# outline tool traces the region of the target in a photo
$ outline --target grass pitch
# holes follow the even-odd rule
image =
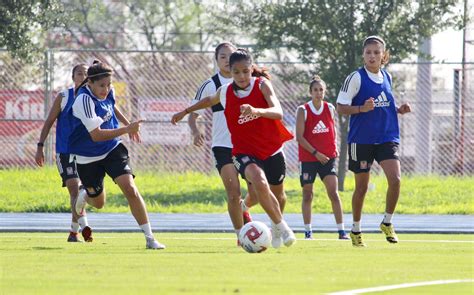
[[[395,245],[387,244],[382,234],[364,234],[368,248],[352,248],[350,241],[335,240],[335,234],[316,234],[316,240],[310,241],[300,240],[292,248],[270,249],[260,254],[249,254],[237,247],[235,235],[227,234],[157,233],[157,238],[168,246],[164,251],[145,250],[145,243],[142,233],[94,233],[94,243],[66,243],[67,233],[0,233],[0,289],[2,294],[258,294],[324,294],[340,291],[426,281],[463,279],[472,281],[445,285],[424,286],[386,291],[382,294],[473,294],[473,280],[474,235],[421,235],[403,234],[399,235],[401,242]]]

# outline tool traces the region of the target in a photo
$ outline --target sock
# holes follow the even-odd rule
[[[355,220],[353,223],[352,230],[352,232],[361,232],[361,226],[360,221],[356,222]]]
[[[312,231],[312,225],[310,224],[304,224],[305,230],[305,231],[309,232],[307,231]]]
[[[280,223],[276,224],[276,228],[281,232],[287,231],[290,230],[290,229],[286,222],[282,219]]]
[[[235,232],[237,236],[237,240],[239,238],[240,230],[242,229],[235,229]]]
[[[71,222],[71,227],[70,231],[73,233],[78,233],[80,227],[79,223],[75,222]]]
[[[387,213],[386,212],[384,216],[383,223],[385,223],[390,224],[392,221],[393,213],[391,214]]]
[[[151,227],[151,224],[149,223],[145,223],[147,224],[140,225],[140,227],[142,230],[145,236],[145,237],[150,239],[154,238]]]
[[[88,226],[88,221],[86,216],[81,216],[83,217],[78,218],[78,223],[82,229],[87,226]]]
[[[338,231],[344,231],[344,223],[339,223],[341,224],[337,224],[337,227]]]
[[[245,212],[249,210],[249,208],[245,203],[245,198],[243,201],[242,199],[240,203],[241,205],[242,211]]]

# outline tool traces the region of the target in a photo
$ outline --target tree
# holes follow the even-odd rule
[[[41,41],[41,35],[45,33],[48,29],[61,24],[64,20],[63,7],[60,0],[37,0],[33,1],[29,0],[3,0],[0,9],[0,47],[4,47],[11,53],[13,57],[18,57],[30,61],[34,58],[34,53],[42,46]]]
[[[225,16],[235,16],[228,20],[219,17],[221,22],[233,23],[243,31],[252,32],[257,42],[257,50],[286,48],[295,51],[302,61],[314,63],[318,66],[314,72],[318,72],[328,84],[328,93],[330,97],[335,97],[346,76],[362,64],[362,40],[369,35],[380,35],[387,40],[392,62],[400,61],[417,52],[419,41],[456,22],[460,14],[455,0],[440,1],[430,0],[417,1],[373,0],[358,1],[354,0],[286,0],[268,1],[241,4],[236,1],[227,1]],[[347,158],[347,140],[348,118],[339,116],[339,125],[342,135],[340,140],[339,189],[344,190],[345,167]]]

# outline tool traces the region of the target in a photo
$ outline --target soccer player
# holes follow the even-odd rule
[[[305,231],[305,239],[312,239],[311,210],[313,195],[313,184],[318,173],[325,186],[327,193],[331,203],[337,226],[339,239],[345,240],[349,239],[344,229],[342,204],[339,197],[335,163],[335,159],[338,154],[336,143],[336,134],[334,118],[335,114],[335,109],[333,105],[324,101],[326,88],[326,84],[319,76],[315,76],[310,83],[309,91],[311,96],[311,100],[297,108],[296,121],[296,136],[299,146],[299,161],[301,162],[300,175],[300,181],[302,188],[303,199],[302,202],[302,209]]]
[[[240,184],[239,185],[238,173],[233,164],[232,157],[232,144],[224,112],[224,107],[219,103],[212,107],[212,151],[214,155],[216,166],[225,188],[227,194],[228,204],[228,211],[235,230],[238,237],[242,225],[252,220],[247,207],[241,199]],[[232,77],[229,66],[229,56],[237,49],[232,43],[224,42],[218,45],[215,50],[215,58],[219,71],[201,85],[195,97],[192,101],[192,105],[198,102],[203,98],[209,96],[214,95],[219,87],[232,82]],[[196,111],[189,114],[188,123],[192,132],[194,145],[201,147],[204,142],[204,136],[197,127],[196,121],[203,112]],[[247,210],[242,211],[242,207]]]
[[[127,199],[132,213],[145,236],[147,249],[165,249],[164,245],[154,239],[145,204],[134,182],[134,176],[130,165],[128,151],[118,136],[128,134],[133,141],[141,142],[139,131],[142,120],[129,123],[115,105],[115,97],[112,85],[112,70],[108,65],[95,60],[93,65],[87,70],[87,78],[80,86],[77,92],[77,96],[71,110],[73,117],[73,130],[69,141],[70,153],[76,156],[78,172],[82,183],[85,189],[80,191],[75,208],[79,215],[84,209],[86,202],[98,209],[104,206],[106,199],[106,194],[103,182],[106,172],[120,188]],[[118,119],[125,122],[126,127],[119,127]]]
[[[75,86],[66,90],[59,92],[55,99],[45,122],[42,128],[37,146],[37,150],[35,156],[35,161],[41,168],[44,164],[44,143],[49,133],[52,126],[56,121],[56,162],[58,170],[62,179],[62,186],[67,187],[70,197],[71,209],[75,201],[79,191],[80,183],[75,160],[70,161],[68,146],[68,140],[71,130],[71,120],[70,115],[67,111],[74,101],[75,96],[74,90],[86,77],[87,66],[84,64],[76,64],[72,70],[72,79]],[[81,242],[78,238],[78,233],[81,228],[83,238],[87,242],[92,241],[92,231],[88,224],[87,217],[85,211],[81,217],[72,209],[72,218],[70,231],[67,242]]]
[[[197,103],[174,115],[171,120],[174,125],[190,112],[220,104],[222,105],[231,137],[234,164],[241,176],[249,182],[259,202],[272,221],[272,245],[276,248],[280,247],[282,242],[289,247],[296,242],[295,235],[283,218],[279,202],[274,191],[280,189],[283,193],[283,181],[285,177],[286,167],[284,155],[282,151],[283,143],[293,138],[292,134],[285,128],[281,121],[283,114],[281,106],[275,94],[270,81],[270,76],[265,69],[261,69],[253,64],[251,55],[244,49],[237,49],[229,58],[230,69],[232,74],[233,82],[220,87],[215,94],[202,99]]]
[[[410,105],[406,102],[397,108],[392,91],[392,76],[382,67],[388,63],[389,56],[385,42],[380,36],[368,36],[363,43],[363,54],[364,66],[349,75],[342,86],[337,99],[337,111],[342,114],[350,116],[350,127],[348,137],[349,169],[355,173],[355,188],[352,200],[353,226],[350,234],[354,247],[365,247],[361,233],[361,218],[364,199],[367,191],[370,177],[370,170],[374,160],[378,162],[382,168],[387,179],[388,185],[386,200],[385,214],[380,227],[389,243],[398,243],[398,238],[392,224],[392,218],[399,198],[401,173],[398,151],[400,141],[398,119],[397,114],[404,114],[411,111]]]

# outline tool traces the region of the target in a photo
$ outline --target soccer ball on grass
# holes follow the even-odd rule
[[[270,247],[272,236],[269,228],[262,222],[257,221],[253,221],[244,225],[240,231],[239,236],[239,240],[241,245],[244,250],[250,253],[260,253],[264,251]]]

